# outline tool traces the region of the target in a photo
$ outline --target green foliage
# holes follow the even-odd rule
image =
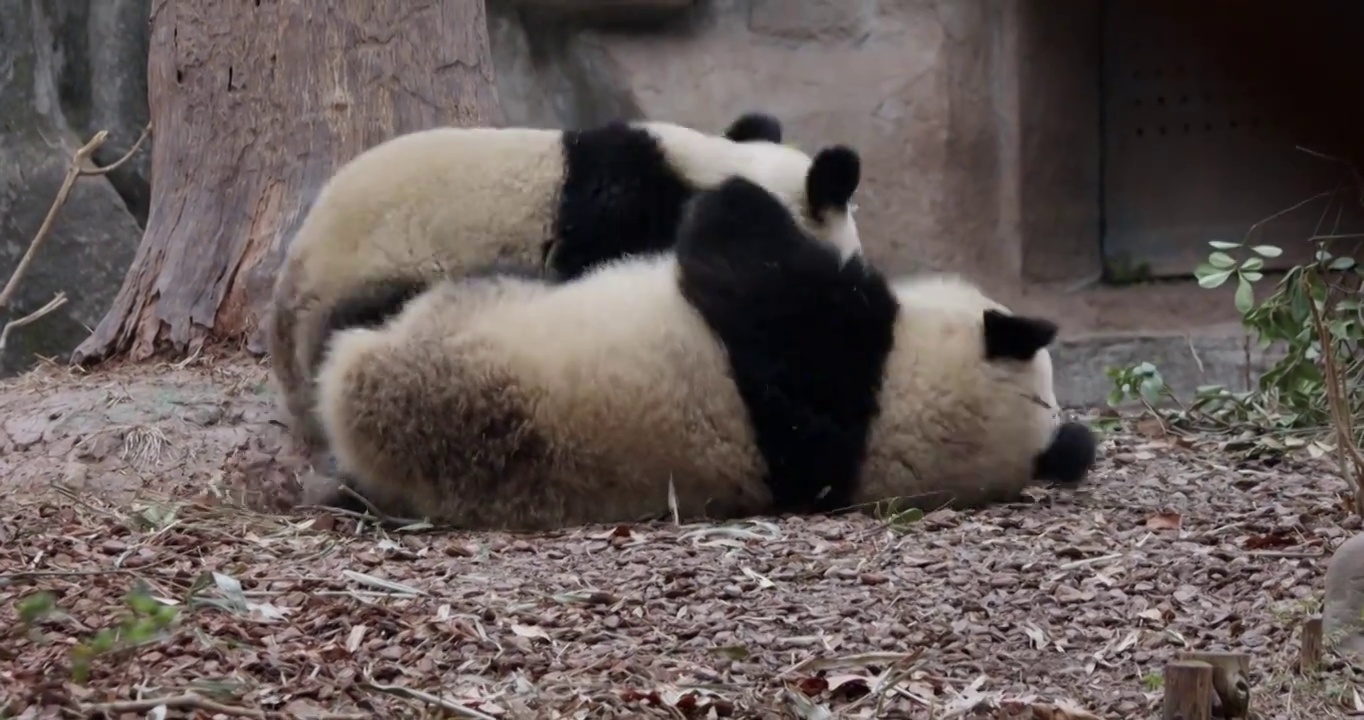
[[[1334,426],[1320,329],[1328,335],[1327,348],[1339,374],[1348,435],[1358,446],[1364,423],[1364,305],[1361,300],[1364,269],[1352,256],[1331,254],[1322,242],[1312,262],[1288,269],[1257,304],[1255,286],[1265,280],[1265,260],[1281,256],[1282,249],[1273,245],[1213,240],[1207,262],[1196,267],[1194,274],[1200,286],[1211,289],[1235,282],[1234,302],[1244,325],[1263,349],[1278,344],[1286,354],[1264,373],[1254,389],[1235,393],[1222,385],[1202,386],[1188,403],[1176,397],[1153,364],[1144,362],[1128,368],[1111,368],[1107,371],[1113,386],[1108,399],[1110,406],[1137,399],[1151,410],[1163,400],[1174,408],[1159,411],[1168,426],[1199,430],[1241,430],[1268,436],[1260,444],[1275,449],[1303,445],[1329,452],[1333,439],[1324,437]]]
[[[53,594],[47,591],[41,591],[29,595],[20,600],[17,605],[18,616],[21,624],[27,627],[50,615],[56,609],[56,603]]]
[[[1162,399],[1173,397],[1158,369],[1151,362],[1143,362],[1128,368],[1114,367],[1108,368],[1107,374],[1113,385],[1107,398],[1110,405],[1117,405],[1128,399],[1139,399],[1149,406],[1156,404]]]
[[[107,657],[165,639],[178,614],[177,608],[163,604],[152,597],[144,584],[139,583],[122,601],[129,610],[115,625],[98,630],[93,636],[71,649],[71,677],[77,683],[84,683],[88,679],[92,662],[101,657]]]

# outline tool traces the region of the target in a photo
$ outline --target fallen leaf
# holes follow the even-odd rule
[[[815,676],[810,676],[797,681],[797,687],[807,696],[816,696],[828,690],[829,684],[824,678]]]
[[[511,628],[514,634],[521,637],[528,638],[539,638],[547,641],[551,640],[550,636],[540,627],[517,624],[512,624]]]
[[[740,645],[731,645],[727,646],[721,646],[710,648],[711,652],[736,661],[741,661],[747,658],[750,653],[747,647]]]
[[[1150,515],[1147,519],[1145,525],[1148,529],[1158,530],[1173,529],[1180,529],[1182,522],[1182,517],[1179,513],[1173,512],[1162,512]]]

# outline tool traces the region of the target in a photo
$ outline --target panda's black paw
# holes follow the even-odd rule
[[[1097,460],[1097,435],[1088,427],[1081,422],[1070,421],[1062,424],[1056,431],[1050,444],[1035,460],[1034,478],[1067,486],[1075,486],[1082,482]]]

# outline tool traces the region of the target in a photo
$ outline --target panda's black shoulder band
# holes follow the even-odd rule
[[[856,258],[843,264],[835,247],[804,233],[781,202],[750,181],[734,178],[696,198],[677,241],[678,287],[725,349],[733,380],[742,399],[767,471],[766,478],[776,512],[826,511],[848,507],[855,495],[872,422],[879,412],[879,395],[887,357],[892,350],[899,307],[886,279]]]

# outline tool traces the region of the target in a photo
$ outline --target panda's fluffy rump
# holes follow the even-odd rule
[[[458,281],[444,282],[413,303],[388,328],[344,331],[334,339],[319,377],[319,413],[335,454],[357,490],[381,506],[467,528],[538,530],[589,523],[629,521],[667,513],[671,480],[682,516],[739,515],[760,511],[769,501],[742,402],[728,377],[723,350],[676,291],[676,260],[669,256],[608,265],[575,282],[488,304],[452,329],[444,321],[456,296],[480,291]]]
[[[1012,499],[1033,482],[1034,459],[1047,447],[1057,424],[1050,357],[1043,349],[1032,362],[985,359],[983,351],[983,315],[986,310],[1008,310],[983,294],[977,286],[955,275],[943,274],[898,280],[892,286],[902,309],[895,333],[895,350],[888,359],[879,415],[873,429],[857,497],[863,503],[898,498],[906,505],[930,509],[942,506],[968,507]]]
[[[344,294],[369,281],[393,278],[434,278],[498,258],[533,264],[538,262],[539,242],[546,238],[553,218],[556,189],[563,176],[561,132],[535,129],[439,128],[403,135],[369,149],[341,167],[325,185],[293,239],[275,289],[270,355],[290,415],[304,426],[304,438],[319,435],[311,414],[312,390],[310,378],[324,343],[322,314]],[[486,228],[486,232],[468,233],[468,227]]]

